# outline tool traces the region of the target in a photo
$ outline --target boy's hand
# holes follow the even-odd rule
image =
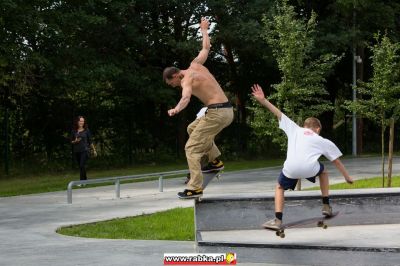
[[[353,184],[354,182],[353,178],[351,178],[350,175],[347,179],[346,177],[346,182],[349,184]]]
[[[275,106],[266,99],[263,91],[260,85],[256,84],[255,83],[252,87],[252,94],[257,101],[263,106],[265,107],[271,112],[280,120],[282,115],[282,112]]]
[[[265,97],[262,89],[260,85],[256,84],[255,83],[252,87],[252,94],[257,101],[261,103],[262,102],[264,101]]]
[[[349,184],[353,184],[354,181],[353,180],[350,176],[346,177],[345,178],[346,182]]]

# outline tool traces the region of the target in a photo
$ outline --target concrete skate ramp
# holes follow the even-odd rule
[[[199,252],[237,252],[242,261],[256,263],[264,262],[277,263],[313,265],[350,265],[400,265],[400,188],[390,189],[371,189],[331,191],[331,204],[334,210],[340,212],[338,216],[327,222],[329,226],[327,230],[318,227],[314,224],[285,230],[286,235],[284,239],[278,238],[273,231],[262,229],[260,225],[266,220],[274,217],[274,193],[263,195],[224,196],[211,198],[205,198],[195,204],[196,241]],[[321,197],[319,191],[285,192],[285,199],[284,222],[287,223],[312,217],[321,216]]]

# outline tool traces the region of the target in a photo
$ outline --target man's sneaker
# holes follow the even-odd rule
[[[322,213],[324,215],[328,217],[332,216],[332,207],[328,204],[323,204]]]
[[[194,190],[190,190],[186,189],[182,192],[180,192],[177,194],[179,198],[184,199],[197,198],[203,195],[203,191],[202,189]]]
[[[205,173],[210,172],[219,171],[224,169],[224,165],[222,161],[218,159],[213,160],[215,161],[210,162],[204,167],[202,168],[202,172]]]
[[[281,229],[282,224],[282,220],[276,219],[278,218],[274,218],[274,219],[267,221],[263,224],[262,225],[263,227],[268,229],[277,230]]]
[[[185,180],[185,184],[187,184],[190,180],[190,173],[188,173],[186,177],[188,179]]]

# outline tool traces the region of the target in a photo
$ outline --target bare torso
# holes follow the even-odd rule
[[[182,80],[182,83],[189,75],[193,79],[192,84],[192,95],[196,96],[201,101],[207,106],[211,104],[219,103],[223,103],[228,101],[228,99],[220,86],[212,74],[208,70],[207,68],[200,64],[193,62],[190,66],[185,72],[185,76]]]

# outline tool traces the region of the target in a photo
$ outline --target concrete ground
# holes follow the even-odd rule
[[[54,232],[58,227],[63,226],[138,215],[145,213],[151,213],[178,207],[186,207],[193,206],[193,200],[178,200],[175,194],[184,188],[183,178],[165,180],[164,192],[158,192],[158,181],[154,181],[121,185],[121,199],[114,199],[114,186],[79,189],[73,190],[73,204],[67,204],[67,198],[66,191],[5,198],[0,198],[0,265],[22,265],[27,266],[44,265],[163,265],[163,253],[195,253],[195,242],[175,241],[117,240],[77,238],[60,235]],[[280,171],[281,167],[268,168],[224,173],[220,181],[213,181],[205,192],[205,196],[228,195],[244,193],[251,193],[260,194],[273,190],[276,178]],[[353,177],[358,178],[376,176],[380,175],[380,158],[357,158],[343,161],[349,172]],[[330,173],[331,183],[343,182],[343,178],[337,170],[333,169],[330,163],[326,161],[325,165]],[[387,241],[396,241],[390,237],[390,227],[383,226],[380,230],[387,235]],[[396,157],[393,167],[394,174],[398,174],[400,170],[400,162]],[[240,264],[243,265],[270,265],[267,258],[264,264]],[[373,246],[373,239],[365,238],[366,244],[369,240]],[[313,184],[303,182],[303,188]],[[340,242],[340,234],[336,238]],[[293,266],[298,264],[293,260]],[[334,230],[327,230],[334,234]],[[240,253],[237,258],[240,262]],[[229,162],[225,163],[229,168]]]

